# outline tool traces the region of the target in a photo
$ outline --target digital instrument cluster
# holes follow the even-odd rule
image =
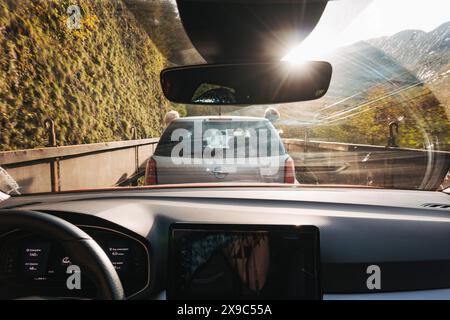
[[[20,298],[22,291],[29,295],[30,291],[40,295],[46,295],[95,297],[95,289],[92,282],[81,273],[82,285],[80,290],[68,290],[66,283],[69,274],[67,270],[72,264],[72,257],[68,256],[61,244],[33,234],[16,231],[3,237],[0,248],[0,282],[7,285],[2,285],[8,295],[13,294]],[[92,237],[102,248],[108,256],[119,275],[127,297],[134,295],[147,287],[149,283],[149,253],[145,244],[134,238],[121,233],[96,227],[83,227],[82,229]],[[0,295],[3,294],[0,289]]]

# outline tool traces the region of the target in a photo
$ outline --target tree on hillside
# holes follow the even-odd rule
[[[341,142],[380,145],[387,145],[389,133],[389,122],[399,122],[399,132],[397,138],[397,142],[400,147],[423,148],[429,143],[434,143],[436,148],[443,150],[450,150],[450,143],[448,135],[450,131],[450,124],[444,108],[427,87],[421,86],[413,87],[398,95],[390,95],[386,87],[379,86],[368,92],[365,101],[373,101],[346,115],[339,121],[319,125],[311,129],[311,136],[318,139],[328,139],[332,136],[335,141]]]

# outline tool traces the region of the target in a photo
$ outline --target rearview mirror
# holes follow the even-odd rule
[[[287,62],[240,64],[218,65],[204,65],[170,68],[161,72],[161,84],[165,97],[174,103],[217,105],[238,105],[283,103],[312,100],[322,97],[328,91],[332,73],[332,67],[328,62],[312,61],[297,65]]]

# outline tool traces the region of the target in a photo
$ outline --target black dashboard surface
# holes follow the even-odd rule
[[[57,215],[73,223],[108,228],[142,239],[149,250],[150,262],[150,283],[139,297],[157,294],[166,289],[169,226],[176,222],[225,224],[259,224],[314,225],[320,229],[322,273],[322,288],[325,293],[370,293],[366,285],[367,267],[374,264],[379,265],[383,270],[383,287],[378,291],[383,292],[450,288],[450,210],[429,207],[425,204],[450,204],[450,195],[438,192],[345,188],[250,188],[228,187],[224,188],[214,188],[143,190],[129,190],[26,196],[11,199],[0,204],[0,208],[16,207],[45,212]]]

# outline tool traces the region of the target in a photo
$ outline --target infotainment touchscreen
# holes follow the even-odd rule
[[[168,299],[321,299],[319,272],[320,267],[319,234],[318,228],[311,226],[242,225],[178,224],[173,224],[170,229],[169,278],[167,295]]]

